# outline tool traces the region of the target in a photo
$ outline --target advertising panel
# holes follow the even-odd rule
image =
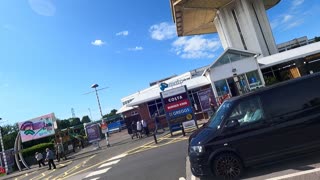
[[[86,132],[89,143],[96,142],[94,141],[99,141],[101,137],[100,134],[100,128],[98,124],[86,124],[85,127]]]
[[[54,113],[50,113],[52,114],[49,114],[32,119],[27,121],[21,122],[18,123],[20,133],[22,142],[25,142],[38,139],[49,136],[54,135],[55,133],[53,125],[55,121],[55,118]]]
[[[215,99],[212,91],[211,88],[209,88],[198,92],[198,96],[202,109],[202,111],[207,111],[211,110],[210,103],[210,96],[213,101]],[[214,104],[216,104],[215,102]]]

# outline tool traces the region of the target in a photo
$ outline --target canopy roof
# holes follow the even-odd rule
[[[170,2],[174,23],[175,21],[178,36],[182,36],[193,35],[213,33],[218,32],[213,21],[216,16],[217,11],[228,4],[235,0],[170,0]],[[263,0],[264,5],[266,10],[276,5],[281,0]]]

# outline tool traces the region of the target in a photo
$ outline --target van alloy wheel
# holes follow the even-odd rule
[[[239,178],[242,172],[242,164],[239,158],[236,156],[230,153],[225,153],[227,154],[222,154],[215,158],[214,163],[214,172],[216,176],[225,178],[226,179],[235,179]]]

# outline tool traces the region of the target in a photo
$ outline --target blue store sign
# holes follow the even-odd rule
[[[181,109],[179,109],[169,112],[167,112],[167,116],[169,120],[172,119],[179,117],[184,116],[188,114],[192,114],[193,113],[192,110],[191,106],[186,107]]]

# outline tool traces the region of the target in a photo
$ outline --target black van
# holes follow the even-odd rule
[[[224,102],[217,111],[204,126],[190,136],[189,141],[188,153],[190,160],[192,173],[196,176],[209,176],[213,175],[230,179],[238,179],[243,172],[243,168],[254,165],[276,161],[281,159],[295,156],[307,152],[320,150],[320,72],[307,76],[270,86],[242,96],[232,98]]]

